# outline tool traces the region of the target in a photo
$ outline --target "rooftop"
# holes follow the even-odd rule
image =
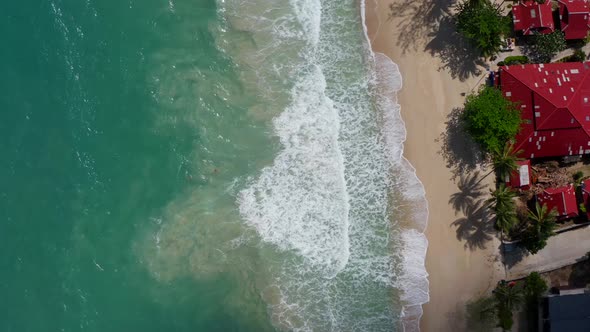
[[[559,11],[561,30],[565,35],[565,39],[569,40],[574,39],[581,39],[585,38],[590,30],[589,19],[590,21],[590,6],[587,0],[559,0]]]
[[[582,293],[583,294],[565,295],[553,295],[546,298],[547,302],[545,308],[546,310],[544,319],[548,328],[547,331],[566,331],[570,332],[587,331],[590,329],[590,294]]]
[[[578,209],[575,190],[574,186],[570,184],[568,186],[557,188],[546,188],[543,193],[536,196],[540,204],[547,206],[548,211],[555,210],[557,212],[558,218],[563,219],[572,218],[578,216]]]
[[[540,4],[532,0],[528,0],[519,3],[512,8],[514,28],[517,31],[523,31],[523,35],[531,35],[535,31],[542,33],[550,33],[554,31],[554,24],[552,14],[551,2],[548,0],[544,3]]]
[[[563,156],[590,154],[590,63],[553,63],[549,64],[539,64],[508,66],[501,67],[500,87],[505,97],[518,104],[524,122],[518,135],[515,150],[524,150],[523,157],[532,158]]]

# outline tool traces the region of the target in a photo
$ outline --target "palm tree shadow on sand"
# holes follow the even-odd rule
[[[409,50],[418,51],[419,47],[416,42],[418,40],[426,39],[432,31],[436,31],[439,27],[439,23],[442,18],[449,15],[455,0],[407,0],[403,1],[397,1],[389,5],[389,19],[397,18],[399,24],[395,27],[399,33],[399,37],[397,43],[404,53]]]
[[[481,183],[485,176],[481,176],[479,171],[477,171],[460,177],[458,184],[459,191],[451,195],[448,203],[451,204],[455,210],[456,215],[460,212],[466,214],[469,208],[475,204],[480,199],[484,196],[486,186]]]
[[[456,31],[456,25],[453,18],[449,16],[445,16],[440,20],[438,28],[429,35],[430,40],[424,49],[432,55],[439,57],[443,64],[438,70],[448,70],[452,78],[464,81],[473,76],[478,76],[482,74],[481,67],[485,66],[485,63],[479,55],[479,53],[461,34]]]
[[[453,175],[453,180],[460,176],[467,174],[476,170],[478,166],[484,165],[486,160],[479,147],[471,138],[467,133],[465,129],[465,125],[461,118],[462,108],[455,108],[447,115],[446,128],[436,141],[442,146],[439,152],[446,162],[446,166],[450,169]]]
[[[463,211],[464,215],[450,224],[456,228],[457,239],[461,241],[465,241],[464,247],[472,251],[479,249],[485,249],[488,242],[493,239],[493,236],[496,232],[494,228],[493,219],[485,199],[481,198],[467,205]]]
[[[408,51],[427,51],[433,56],[440,58],[443,64],[438,70],[448,70],[452,77],[463,81],[474,75],[479,75],[481,70],[479,66],[484,65],[478,51],[467,42],[456,30],[456,26],[452,16],[452,10],[457,0],[405,0],[390,4],[390,20],[395,16],[397,23],[395,29],[398,34],[397,41],[397,46],[401,48],[404,53]]]

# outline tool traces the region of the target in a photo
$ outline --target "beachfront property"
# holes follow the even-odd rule
[[[523,190],[529,190],[533,182],[531,166],[530,160],[520,160],[522,161],[517,161],[518,169],[509,176],[506,180],[506,185],[515,188],[519,188]]]
[[[519,32],[526,36],[537,33],[546,34],[551,33],[558,28],[563,32],[566,40],[574,40],[586,38],[590,29],[590,5],[588,0],[559,0],[558,19],[553,15],[552,2],[548,0],[542,3],[532,0],[521,1],[512,8],[514,31]]]
[[[590,294],[582,287],[577,289],[563,289],[557,290],[557,294],[548,295],[542,298],[539,314],[539,331],[544,332],[568,331],[570,332],[587,331],[590,324]]]
[[[574,160],[590,153],[590,63],[573,62],[567,63],[533,64],[499,67],[495,82],[505,97],[520,107],[522,121],[520,131],[516,136],[514,150],[523,152],[519,155],[527,159],[518,163],[518,169],[505,181],[508,186],[528,191],[536,183],[531,165],[531,159],[550,158],[564,158]],[[548,210],[555,210],[558,220],[572,219],[590,210],[590,181],[586,180],[582,186],[582,191],[577,194],[575,185],[570,184],[553,188],[544,188],[542,192],[537,192],[536,198],[539,203],[547,205]]]
[[[578,156],[590,154],[590,63],[571,63],[532,64],[500,67],[496,81],[505,97],[520,106],[523,121],[520,132],[516,137],[515,151],[522,150],[521,156],[528,159],[551,157]]]
[[[552,14],[552,6],[550,0],[543,3],[539,3],[532,0],[520,2],[512,8],[514,29],[516,31],[522,31],[523,35],[533,35],[535,32],[544,34],[553,32],[555,30],[555,26]]]
[[[536,196],[538,201],[542,205],[546,205],[549,211],[554,210],[556,213],[556,218],[559,220],[563,220],[573,218],[579,216],[575,187],[571,184],[566,186],[557,188],[547,188],[541,193]]]
[[[559,11],[560,27],[565,36],[566,40],[582,39],[585,38],[590,30],[590,6],[587,0],[559,0]]]

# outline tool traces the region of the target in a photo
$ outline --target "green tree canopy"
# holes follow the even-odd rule
[[[499,52],[502,44],[502,35],[509,33],[510,29],[510,18],[502,16],[501,12],[487,0],[465,0],[457,5],[457,13],[455,17],[458,31],[464,36],[471,41],[472,44],[480,50],[482,56],[489,57]]]
[[[513,324],[512,314],[514,310],[519,308],[524,303],[523,290],[519,285],[506,283],[505,281],[500,281],[494,291],[494,296],[497,302],[498,326],[507,331],[511,329]]]
[[[510,188],[501,183],[496,190],[491,192],[491,197],[488,201],[491,205],[491,207],[496,216],[496,226],[504,233],[509,233],[518,220],[516,213],[516,208],[513,199],[516,195]]]
[[[545,63],[549,63],[554,56],[567,48],[566,40],[562,31],[556,31],[555,32],[548,34],[535,33],[528,46],[526,52],[534,62]]]
[[[496,148],[492,151],[492,158],[493,166],[497,176],[502,182],[514,172],[519,168],[517,162],[523,160],[517,156],[522,153],[522,150],[516,151],[514,149],[514,144],[507,142],[501,151]]]
[[[523,242],[522,243],[527,250],[532,254],[535,254],[546,246],[548,238],[554,235],[554,230],[556,226],[555,222],[556,218],[556,211],[554,210],[549,211],[545,204],[541,205],[536,201],[535,210],[533,211],[529,211],[529,220],[530,224],[524,232]]]
[[[463,118],[468,132],[476,142],[480,144],[485,151],[490,152],[503,150],[507,142],[513,141],[520,128],[521,121],[520,112],[514,103],[505,98],[499,90],[493,87],[484,87],[478,94],[474,94],[467,96],[464,107]]]
[[[535,300],[539,298],[548,288],[547,284],[544,279],[543,280],[538,272],[531,272],[525,280],[524,292],[526,297],[530,299],[534,299]]]

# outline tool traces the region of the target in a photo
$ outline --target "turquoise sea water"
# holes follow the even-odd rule
[[[398,330],[403,307],[424,302],[423,251],[425,244],[414,221],[425,219],[406,207],[420,203],[421,189],[399,157],[404,134],[400,120],[393,101],[380,96],[377,82],[386,82],[394,94],[399,75],[391,65],[375,62],[367,46],[357,2],[301,0],[286,1],[174,0],[119,1],[27,0],[0,4],[0,74],[0,248],[3,254],[0,263],[0,331],[261,331],[284,330],[345,331]],[[405,316],[418,317],[415,306]]]

